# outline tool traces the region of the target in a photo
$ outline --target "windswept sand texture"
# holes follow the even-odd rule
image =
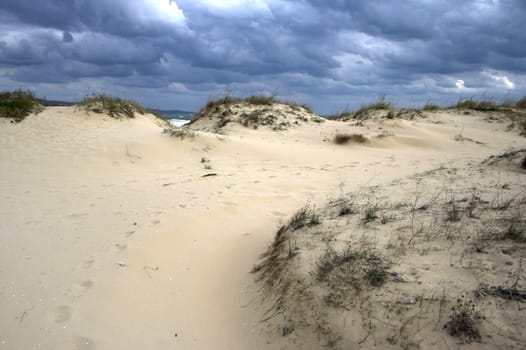
[[[256,114],[253,106],[232,107],[229,119],[250,118],[218,125],[222,117],[211,115],[192,124],[196,137],[179,139],[162,132],[167,127],[148,114],[131,119],[117,119],[68,107],[50,107],[16,125],[0,119],[0,349],[281,349],[356,348],[517,349],[526,347],[524,300],[520,293],[506,301],[494,287],[502,285],[520,292],[524,287],[526,170],[520,168],[525,152],[503,153],[526,148],[526,139],[503,116],[453,110],[388,118],[380,113],[362,121],[320,121],[305,110],[276,105]],[[319,276],[320,259],[328,251],[337,256],[348,248],[358,252],[372,252],[380,256],[384,280],[377,287],[364,277],[363,265],[337,264]],[[451,337],[444,327],[461,295],[475,303],[480,340],[464,345],[461,337]],[[306,205],[316,218],[298,226],[285,226],[293,214]],[[366,142],[335,145],[335,134],[362,134]],[[275,257],[265,269],[261,253]],[[281,240],[274,236],[283,224]]]

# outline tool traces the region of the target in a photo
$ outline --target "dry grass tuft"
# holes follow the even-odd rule
[[[195,132],[192,130],[186,127],[173,127],[173,126],[169,128],[165,128],[163,132],[164,133],[168,134],[173,137],[180,138],[181,140],[186,139],[194,139],[195,137]]]
[[[380,95],[382,96],[379,96],[376,102],[365,105],[356,111],[355,116],[359,117],[360,116],[367,114],[369,111],[374,110],[391,110],[395,108],[394,104],[391,102],[387,102],[385,99],[385,95]]]
[[[477,324],[477,322],[480,317],[479,313],[476,311],[474,302],[464,300],[464,296],[462,296],[457,300],[457,304],[452,309],[452,313],[448,322],[444,326],[449,335],[461,338],[463,342],[470,343],[474,341],[477,342],[481,340],[481,336]]]
[[[137,102],[116,97],[104,94],[93,94],[85,97],[81,102],[77,103],[77,107],[84,108],[85,110],[97,113],[106,113],[113,118],[135,118],[135,113],[144,114],[148,111],[141,105]]]
[[[460,99],[456,104],[452,106],[453,108],[464,109],[468,109],[480,111],[496,111],[501,110],[502,106],[492,100],[475,100],[473,97],[465,99]]]
[[[360,143],[362,144],[367,142],[368,140],[366,137],[361,134],[336,134],[334,138],[334,143],[340,145],[350,143]]]
[[[515,103],[515,107],[519,109],[526,109],[526,96],[522,98]]]
[[[438,105],[429,100],[423,105],[422,110],[425,111],[436,111],[441,109],[442,108]]]

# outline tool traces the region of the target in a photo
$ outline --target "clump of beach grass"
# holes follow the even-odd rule
[[[465,299],[463,295],[457,300],[457,304],[452,309],[449,321],[444,326],[449,335],[461,338],[466,343],[477,342],[481,340],[481,336],[478,327],[477,322],[480,317],[479,313],[476,311],[474,303]]]
[[[422,110],[425,111],[435,111],[440,110],[440,106],[434,103],[430,100],[429,100],[423,105]]]
[[[343,133],[339,133],[335,135],[334,139],[334,143],[340,145],[351,143],[365,143],[369,140],[366,137],[361,134],[354,134],[356,133],[350,134]]]
[[[83,108],[96,113],[105,113],[114,118],[135,118],[135,113],[144,114],[148,111],[138,102],[104,94],[93,94],[85,97],[81,102],[77,103],[77,107]]]
[[[1,92],[0,95],[0,117],[7,118],[12,118],[16,122],[20,122],[31,113],[37,113],[41,111],[42,107],[35,96],[34,92],[30,90],[26,90],[18,89],[20,90]]]
[[[365,209],[362,221],[364,225],[365,225],[377,219],[378,217],[378,206],[376,205],[368,205]]]
[[[385,100],[385,95],[380,95],[382,96],[379,96],[376,102],[370,103],[366,105],[361,106],[355,113],[355,116],[359,116],[363,115],[372,110],[390,110],[395,108],[394,104]]]
[[[345,121],[351,119],[362,119],[366,118],[371,111],[382,110],[387,110],[391,111],[395,108],[394,104],[385,100],[385,94],[378,97],[377,102],[370,103],[362,106],[354,112],[350,111],[347,106],[342,112],[332,115],[328,116],[327,119],[336,120],[341,120]]]
[[[526,96],[520,99],[515,103],[515,107],[519,109],[526,109]]]
[[[382,286],[388,281],[390,262],[383,255],[368,242],[363,242],[358,247],[349,246],[341,251],[336,251],[331,247],[322,255],[318,259],[314,272],[314,276],[317,281],[324,284],[327,288],[326,293],[323,299],[327,304],[336,307],[344,307],[352,296],[363,289],[368,287],[377,288]]]
[[[465,109],[469,109],[479,111],[497,111],[503,108],[503,106],[492,100],[488,99],[477,100],[472,97],[464,99],[460,99],[452,108]]]
[[[310,205],[306,205],[294,214],[289,221],[287,226],[294,231],[306,226],[311,226],[320,224],[321,222],[320,216],[317,212],[315,207],[311,207]]]
[[[192,130],[186,127],[176,127],[172,126],[172,127],[164,129],[163,133],[165,133],[173,137],[180,138],[181,140],[186,139],[194,139],[195,137],[195,132]]]
[[[526,97],[516,100],[509,98],[504,99],[499,103],[492,99],[475,99],[473,96],[468,98],[461,98],[457,103],[450,106],[450,108],[469,109],[479,111],[509,111],[513,108],[522,109],[526,109]]]

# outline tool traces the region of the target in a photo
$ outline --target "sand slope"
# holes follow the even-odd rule
[[[195,138],[181,140],[162,133],[164,127],[149,116],[120,120],[76,110],[72,107],[50,107],[18,124],[0,121],[0,349],[255,349],[292,348],[295,341],[298,348],[319,348],[324,339],[315,337],[307,344],[300,327],[287,337],[281,336],[283,319],[260,323],[265,311],[272,305],[262,302],[260,288],[250,271],[272,240],[277,226],[309,201],[322,209],[329,199],[360,188],[386,184],[437,168],[463,168],[513,147],[526,147],[526,140],[515,132],[506,131],[506,123],[486,120],[484,115],[461,115],[453,111],[428,114],[424,118],[365,121],[357,125],[353,122],[301,122],[282,129],[244,127],[238,123],[229,123],[221,134],[197,130]],[[363,144],[335,145],[332,141],[335,133],[362,133],[369,141]],[[215,120],[208,126],[200,126],[199,130],[214,130]]]

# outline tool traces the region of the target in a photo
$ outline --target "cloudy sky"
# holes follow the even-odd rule
[[[449,103],[468,96],[495,98],[526,96],[526,1],[522,0],[240,0],[87,0],[0,0],[0,90],[22,87],[35,90],[39,95],[50,99],[77,100],[91,92],[102,92],[136,99],[149,107],[197,110],[208,98],[230,93],[241,96],[257,93],[267,93],[309,104],[318,112],[324,114],[341,111],[347,106],[352,109],[384,95],[399,106],[417,106],[428,100],[438,103]]]

